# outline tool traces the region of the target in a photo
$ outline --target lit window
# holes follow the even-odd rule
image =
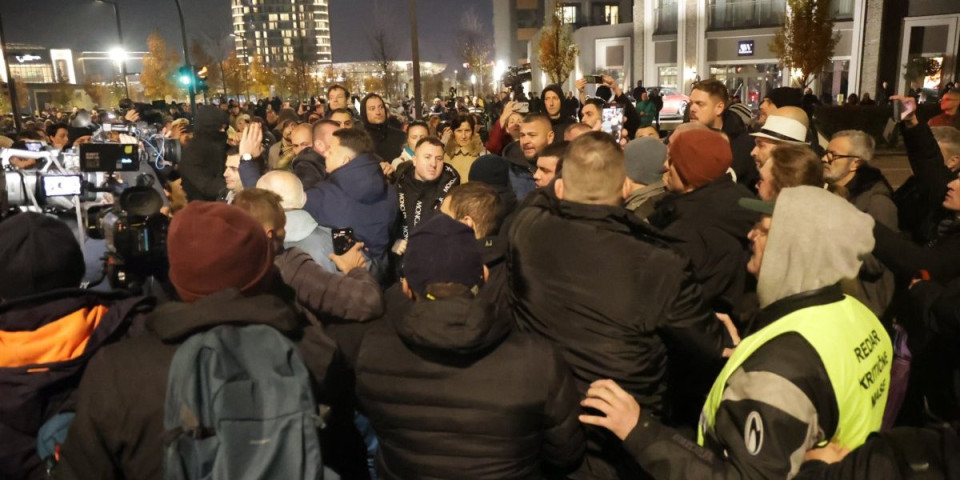
[[[563,24],[575,24],[577,20],[577,5],[558,5],[557,12]]]
[[[604,20],[606,24],[614,25],[619,23],[619,5],[606,5],[604,12]]]

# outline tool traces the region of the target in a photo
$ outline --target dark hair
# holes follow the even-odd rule
[[[330,93],[335,90],[342,90],[344,93],[346,98],[349,99],[350,97],[350,92],[343,86],[339,84],[334,84],[327,89],[326,96],[329,97]]]
[[[693,86],[693,90],[700,90],[706,93],[710,96],[718,99],[723,102],[724,106],[729,106],[729,95],[727,87],[720,81],[716,79],[708,79],[695,83]]]
[[[407,133],[409,133],[410,129],[420,127],[418,128],[423,128],[427,130],[429,135],[430,128],[429,126],[426,122],[418,120],[416,121],[410,122],[407,126]]]
[[[555,157],[559,159],[562,159],[566,152],[569,146],[570,142],[564,141],[557,141],[553,143],[548,145],[540,152],[539,157]]]
[[[452,188],[448,193],[444,201],[449,203],[450,209],[455,219],[461,219],[468,216],[473,220],[474,224],[475,235],[479,238],[497,234],[502,220],[502,206],[499,196],[493,188],[482,182],[470,182]]]
[[[786,188],[804,185],[822,187],[824,183],[823,174],[823,163],[814,151],[807,145],[789,144],[783,144],[774,148],[768,161],[771,162],[772,186],[777,193]]]
[[[450,127],[454,130],[456,130],[465,122],[469,123],[472,131],[475,130],[477,123],[476,119],[471,115],[466,115],[460,114],[450,122]]]
[[[421,145],[428,144],[436,146],[442,149],[444,148],[442,141],[438,138],[434,136],[428,136],[419,140],[416,145],[414,150],[418,150]]]
[[[375,93],[369,93],[364,96],[360,103],[361,103],[360,112],[361,119],[364,124],[368,124],[369,120],[367,116],[366,109],[367,104],[370,100],[374,98],[379,99],[382,103],[386,111],[387,107],[387,104],[379,94]],[[387,112],[387,118],[389,118],[389,112]]]
[[[601,99],[597,98],[590,98],[586,100],[581,108],[581,119],[583,115],[582,114],[583,108],[588,105],[592,105],[597,108],[598,111],[602,113],[603,108],[605,107],[605,103]]]
[[[45,128],[47,137],[51,137],[55,136],[58,130],[62,129],[67,130],[69,135],[69,127],[64,123],[56,123],[49,125]]]
[[[230,146],[226,151],[226,155],[228,156],[235,155],[239,155],[240,151],[238,146]]]
[[[522,118],[522,123],[526,124],[538,122],[545,122],[549,125],[552,125],[550,119],[547,115],[540,113],[530,113]]]
[[[373,141],[369,134],[362,130],[341,128],[332,134],[339,139],[340,145],[351,150],[357,155],[372,153],[374,149]]]

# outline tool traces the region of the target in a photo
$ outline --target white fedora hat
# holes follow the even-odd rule
[[[803,124],[798,121],[791,118],[773,115],[769,115],[760,132],[750,134],[753,136],[766,138],[782,142],[804,144],[806,143],[807,129]]]

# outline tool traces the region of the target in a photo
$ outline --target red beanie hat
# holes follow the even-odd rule
[[[222,203],[194,201],[173,216],[168,235],[167,246],[170,268],[169,274],[171,282],[184,302],[190,302],[228,288],[235,288],[245,292],[257,288],[273,266],[273,252],[262,225],[240,208]]]
[[[732,152],[729,142],[720,134],[710,130],[702,129],[683,131],[676,138],[672,139],[668,148],[670,161],[677,171],[686,186],[698,188],[719,178],[729,169],[732,163]]]

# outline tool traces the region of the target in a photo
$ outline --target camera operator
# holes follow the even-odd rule
[[[135,330],[135,317],[153,308],[153,300],[140,297],[129,297],[121,292],[98,293],[78,288],[84,272],[84,262],[80,247],[66,224],[53,218],[35,213],[22,213],[0,223],[0,291],[0,342],[5,346],[0,352],[0,382],[7,388],[0,401],[0,478],[41,478],[44,465],[37,453],[37,439],[39,428],[54,416],[74,410],[75,391],[87,361],[100,347],[121,337],[129,330]]]

